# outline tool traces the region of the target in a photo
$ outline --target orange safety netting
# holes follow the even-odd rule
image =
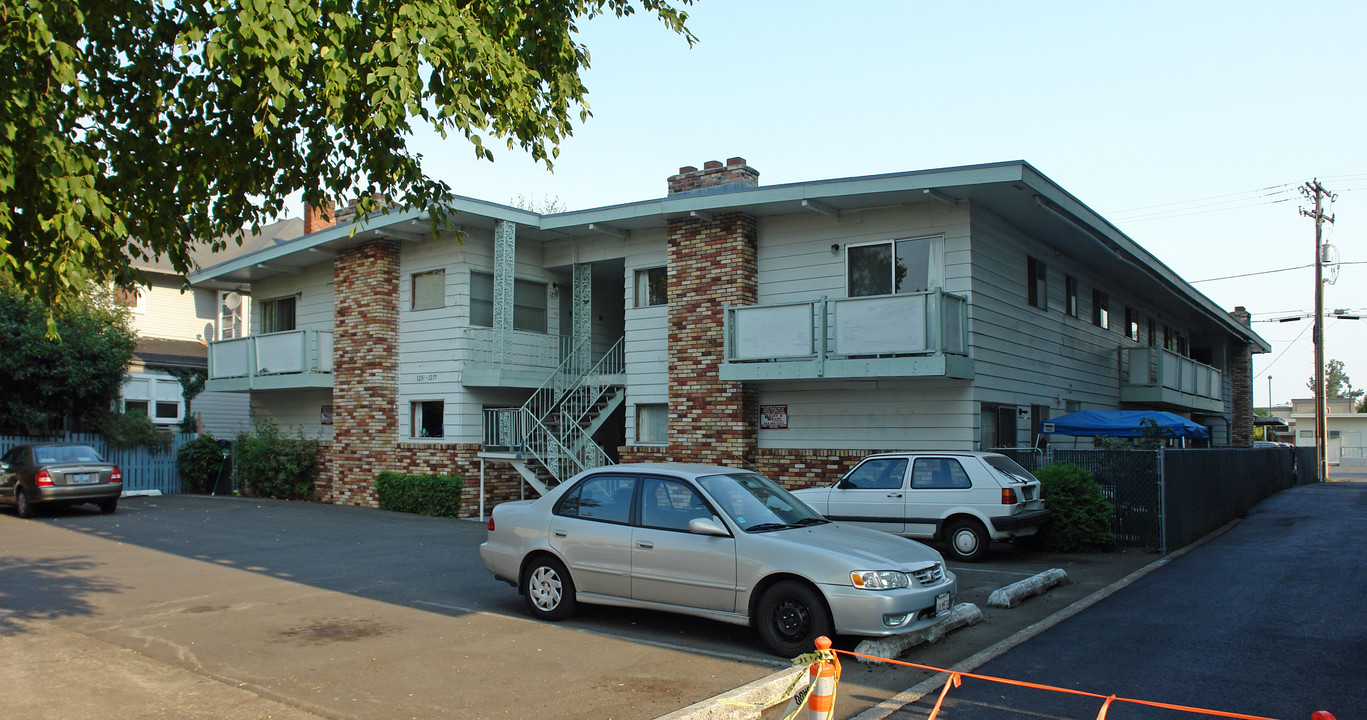
[[[972,678],[996,683],[1094,698],[1104,700],[1096,720],[1104,720],[1112,702],[1119,702],[1240,720],[1274,720],[1260,716],[1213,710],[1181,705],[1107,695],[1041,684],[945,669],[848,651],[831,649],[827,652],[843,654],[875,661],[905,666],[938,673],[947,673],[949,676],[927,720],[935,720],[951,687],[959,687],[963,678]]]

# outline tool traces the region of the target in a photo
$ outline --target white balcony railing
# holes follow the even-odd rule
[[[1217,369],[1165,349],[1144,347],[1125,349],[1124,384],[1133,387],[1160,389],[1198,398],[1219,401],[1222,397],[1222,372]]]
[[[859,368],[845,368],[845,372],[904,374],[911,366],[905,360],[933,356],[967,356],[967,314],[965,298],[935,290],[914,294],[820,300],[798,303],[727,307],[725,318],[725,363],[748,378],[754,373],[739,368],[748,364],[808,365],[810,369],[790,377],[805,376],[845,375],[838,368],[839,362],[858,362]],[[952,374],[964,371],[950,368],[963,363],[918,365],[910,374]]]
[[[281,376],[331,374],[333,366],[333,331],[304,329],[258,335],[253,335],[208,343],[209,382]]]

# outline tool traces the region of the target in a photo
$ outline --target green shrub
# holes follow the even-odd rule
[[[464,484],[460,476],[411,475],[388,472],[380,472],[376,481],[376,489],[381,509],[439,517],[458,517],[462,503],[461,494]]]
[[[245,485],[247,493],[255,496],[286,499],[306,499],[311,492],[318,473],[318,442],[299,436],[292,438],[283,436],[277,424],[269,420],[258,420],[255,424],[255,434],[240,433],[234,444],[232,453],[238,476]]]
[[[100,428],[108,444],[115,448],[128,448],[142,446],[149,448],[154,454],[170,451],[174,444],[174,436],[168,431],[157,426],[143,411],[134,411],[126,413],[113,413],[104,417]]]
[[[1116,540],[1109,528],[1114,508],[1102,495],[1100,487],[1086,469],[1067,464],[1054,464],[1039,468],[1033,473],[1041,482],[1046,506],[1052,513],[1051,520],[1042,527],[1034,543],[1045,549],[1066,552],[1110,550],[1116,546]]]
[[[177,452],[177,465],[181,476],[182,486],[186,492],[197,493],[211,492],[225,463],[223,451],[212,435],[206,433],[183,445]]]

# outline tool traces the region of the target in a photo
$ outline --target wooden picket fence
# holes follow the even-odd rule
[[[173,447],[169,451],[154,453],[145,447],[123,448],[110,448],[103,435],[95,433],[67,433],[59,436],[39,438],[18,436],[0,436],[0,455],[17,444],[48,442],[74,442],[90,445],[105,459],[117,465],[122,470],[125,493],[136,491],[158,491],[163,494],[182,493],[183,489],[177,465],[177,452],[179,448],[197,437],[197,433],[180,433],[175,435]]]

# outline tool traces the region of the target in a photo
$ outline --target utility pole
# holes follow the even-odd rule
[[[1323,200],[1327,196],[1332,202],[1337,196],[1325,189],[1318,180],[1314,179],[1299,188],[1303,196],[1314,201],[1314,212],[1301,208],[1300,214],[1315,219],[1315,271],[1313,336],[1315,372],[1315,434],[1318,482],[1327,481],[1327,457],[1326,453],[1327,435],[1327,399],[1325,395],[1326,385],[1324,361],[1323,258],[1322,229],[1324,222],[1334,222],[1334,216],[1324,216]]]

